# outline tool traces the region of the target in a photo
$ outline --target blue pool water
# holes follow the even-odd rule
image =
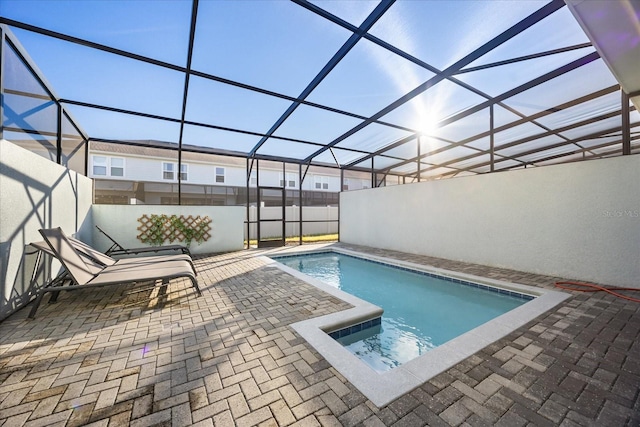
[[[507,291],[502,293],[476,287],[472,284],[455,283],[450,279],[444,279],[350,256],[331,252],[317,254],[275,258],[279,262],[344,291],[383,308],[384,312],[381,322],[374,322],[330,334],[349,350],[378,372],[383,372],[400,365],[482,324],[527,302],[532,297]]]

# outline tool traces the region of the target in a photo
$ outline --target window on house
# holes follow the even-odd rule
[[[342,190],[344,191],[348,191],[349,189],[349,181],[346,177],[343,181],[343,185]]]
[[[255,186],[257,185],[257,175],[256,171],[252,171],[250,175],[250,185]]]
[[[180,180],[183,181],[187,181],[188,177],[188,164],[186,164],[182,163],[180,169]]]
[[[216,167],[215,170],[215,182],[218,183],[224,183],[225,181],[225,168],[221,167]]]
[[[123,158],[103,156],[92,156],[92,175],[98,176],[124,177],[125,173],[124,169],[125,165],[125,161]]]
[[[103,156],[93,156],[93,168],[92,166],[93,175],[98,176],[106,176],[107,174],[107,157]]]
[[[112,176],[123,177],[124,175],[124,159],[122,158],[110,158],[110,175]]]
[[[172,163],[167,162],[163,162],[163,179],[166,180],[174,180],[174,164]]]
[[[326,190],[329,188],[328,183],[328,177],[326,176],[315,176],[314,179],[314,185],[315,189],[322,189]]]
[[[294,173],[287,173],[286,175],[286,179],[285,181],[285,177],[282,172],[281,174],[280,172],[280,186],[282,187],[291,188],[295,188],[296,186],[296,179],[297,175]]]
[[[172,180],[172,181],[177,179],[177,169],[178,171],[177,163],[167,162],[162,162],[163,172],[163,179],[166,180]],[[188,181],[188,164],[183,163],[180,167],[180,181]]]

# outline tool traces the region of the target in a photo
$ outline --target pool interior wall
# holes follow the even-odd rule
[[[352,325],[337,331],[325,331],[379,373],[393,369],[478,326],[531,300],[533,296],[462,280],[409,269],[329,251],[306,254],[273,257],[279,262],[381,307],[384,311],[382,318]],[[370,328],[375,320],[382,328]],[[450,316],[452,309],[458,313],[455,317]]]
[[[367,255],[344,249],[324,246],[319,250],[311,250],[307,247],[288,248],[269,251],[263,257],[269,268],[279,268],[295,277],[328,293],[352,305],[350,309],[296,323],[291,326],[341,374],[347,379],[378,407],[384,406],[501,338],[557,305],[569,297],[566,293],[485,278],[402,261]],[[483,284],[535,296],[535,299],[437,347],[423,355],[387,372],[378,373],[332,338],[326,331],[333,331],[380,317],[383,312],[381,308],[283,265],[268,257],[309,253],[327,250],[401,267]]]

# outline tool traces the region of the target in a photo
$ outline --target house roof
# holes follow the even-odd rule
[[[120,143],[116,144],[108,142],[95,141],[90,144],[91,152],[97,152],[112,153],[116,155],[147,157],[152,157],[168,159],[177,159],[178,153],[178,145],[173,145],[165,144],[160,141],[128,141],[131,143]],[[217,160],[229,165],[237,165],[244,168],[246,165],[246,160],[238,157],[228,156],[221,157],[214,154],[186,151],[182,153],[182,161],[213,162]]]

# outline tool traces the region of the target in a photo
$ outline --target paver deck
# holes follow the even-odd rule
[[[640,425],[640,304],[601,293],[572,293],[572,298],[381,409],[371,403],[288,326],[302,320],[348,308],[348,304],[276,269],[266,267],[253,250],[198,258],[196,262],[203,296],[197,299],[187,283],[172,282],[167,297],[144,285],[62,293],[56,304],[42,304],[35,320],[27,319],[28,307],[0,323],[0,426],[117,425],[315,426],[526,425],[592,425],[603,426]],[[339,246],[355,250],[522,284],[552,288],[557,278],[343,244]]]

